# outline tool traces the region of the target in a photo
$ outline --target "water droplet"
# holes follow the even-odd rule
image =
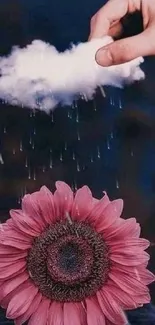
[[[3,159],[2,154],[0,154],[0,164],[4,165],[2,164],[4,164],[4,160]]]
[[[72,189],[73,191],[77,191],[78,187],[76,181],[74,180],[72,184]]]
[[[28,166],[28,162],[26,157],[25,165],[26,169]]]
[[[97,150],[97,156],[100,160],[101,156],[100,149],[98,145]]]
[[[103,86],[100,86],[100,90],[103,97],[105,98],[106,96],[105,90],[104,90]]]
[[[97,111],[96,101],[94,99],[93,101],[93,105],[94,111]]]
[[[61,152],[60,155],[60,161],[63,161],[63,157]]]
[[[16,150],[14,148],[13,150],[13,155],[17,154],[16,153]]]
[[[75,160],[75,153],[73,151],[73,160]]]
[[[77,138],[79,142],[81,139],[79,131],[77,131]]]
[[[53,167],[53,162],[51,157],[50,162],[50,169],[54,168]]]
[[[114,137],[113,132],[111,132],[110,137],[112,140]]]
[[[83,93],[83,101],[84,99],[87,103],[88,102],[88,98],[86,94]]]
[[[32,137],[30,135],[29,144],[32,145]]]
[[[44,165],[42,169],[43,173],[44,173],[46,169]]]
[[[116,188],[119,189],[119,183],[117,179],[116,182]]]
[[[110,143],[108,139],[107,142],[107,149],[110,150]]]
[[[19,195],[18,199],[18,203],[20,206],[21,202],[21,197]]]
[[[30,118],[34,117],[33,116],[33,111],[31,109],[30,114]]]
[[[64,148],[66,152],[67,150],[67,142],[65,142],[65,147]]]
[[[79,123],[79,113],[77,108],[76,117],[76,122]]]
[[[54,115],[52,111],[51,116],[51,121],[53,124],[54,120]]]
[[[33,134],[36,135],[36,129],[34,127]]]
[[[21,140],[20,145],[20,150],[22,153],[23,149],[23,145]]]
[[[134,154],[133,151],[131,151],[131,155],[133,158]]]
[[[94,161],[94,160],[93,156],[91,156],[90,161],[92,164]]]
[[[119,102],[119,108],[122,109],[123,107],[122,106],[122,102],[120,97]]]
[[[3,131],[5,135],[7,133],[6,128],[5,126],[4,128],[4,131]]]
[[[80,172],[80,166],[78,162],[77,163],[77,171]]]
[[[32,147],[33,151],[35,149],[35,145],[33,140]]]
[[[33,180],[36,181],[36,172],[34,170],[33,176]]]
[[[31,172],[29,168],[28,174],[28,178],[30,181],[31,177]]]

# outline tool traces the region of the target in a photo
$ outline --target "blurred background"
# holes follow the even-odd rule
[[[146,78],[143,82],[135,84],[123,90],[105,87],[106,98],[100,88],[93,100],[88,102],[83,99],[74,102],[71,107],[59,107],[49,115],[39,111],[34,111],[21,107],[13,107],[1,101],[0,106],[0,219],[3,223],[9,216],[9,209],[19,207],[24,194],[38,190],[40,186],[45,185],[52,189],[56,180],[64,180],[75,189],[85,184],[89,185],[95,197],[101,197],[103,189],[107,191],[111,199],[122,197],[125,203],[124,212],[124,218],[135,216],[142,226],[142,234],[151,241],[150,254],[151,254],[150,269],[155,272],[155,81],[154,77],[155,63],[155,58],[146,58],[143,68],[146,74]],[[13,45],[25,46],[35,39],[41,39],[54,45],[60,50],[64,50],[73,42],[86,41],[89,33],[89,22],[91,17],[103,4],[103,0],[76,1],[68,0],[64,2],[57,0],[57,3],[51,0],[0,0],[0,56],[9,54]],[[152,302],[155,301],[155,285],[151,285]],[[134,32],[134,21],[130,26]]]

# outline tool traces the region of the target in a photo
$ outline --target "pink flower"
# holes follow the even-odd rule
[[[101,200],[94,199],[89,188],[85,186],[77,191],[75,197],[69,186],[62,182],[57,182],[54,196],[46,187],[42,187],[40,191],[24,197],[22,203],[22,210],[11,210],[11,218],[0,227],[0,303],[3,308],[7,308],[7,317],[15,320],[15,325],[20,325],[29,320],[29,325],[113,325],[126,325],[127,321],[124,311],[138,307],[150,301],[149,291],[147,285],[155,279],[153,274],[146,269],[149,258],[148,254],[144,251],[149,245],[148,241],[140,238],[140,227],[134,218],[123,220],[121,216],[123,205],[122,199],[110,201],[106,193]]]

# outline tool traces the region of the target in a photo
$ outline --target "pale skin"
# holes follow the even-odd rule
[[[97,63],[103,66],[108,66],[115,65],[127,62],[140,56],[148,56],[155,55],[155,0],[109,0],[91,19],[89,40],[96,38],[100,38],[105,35],[109,35],[113,37],[118,36],[121,32],[122,27],[121,23],[121,19],[127,14],[131,14],[138,10],[141,11],[143,19],[143,32],[135,36],[117,40],[101,49],[96,53],[96,59]]]

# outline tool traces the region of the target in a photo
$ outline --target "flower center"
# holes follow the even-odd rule
[[[70,301],[81,301],[87,297],[95,294],[103,285],[106,281],[109,273],[110,264],[108,248],[103,239],[102,235],[97,233],[91,226],[83,222],[74,222],[62,221],[51,226],[42,233],[39,237],[34,240],[32,247],[29,252],[27,260],[27,267],[30,275],[36,286],[38,286],[43,295],[53,300],[65,302]]]

